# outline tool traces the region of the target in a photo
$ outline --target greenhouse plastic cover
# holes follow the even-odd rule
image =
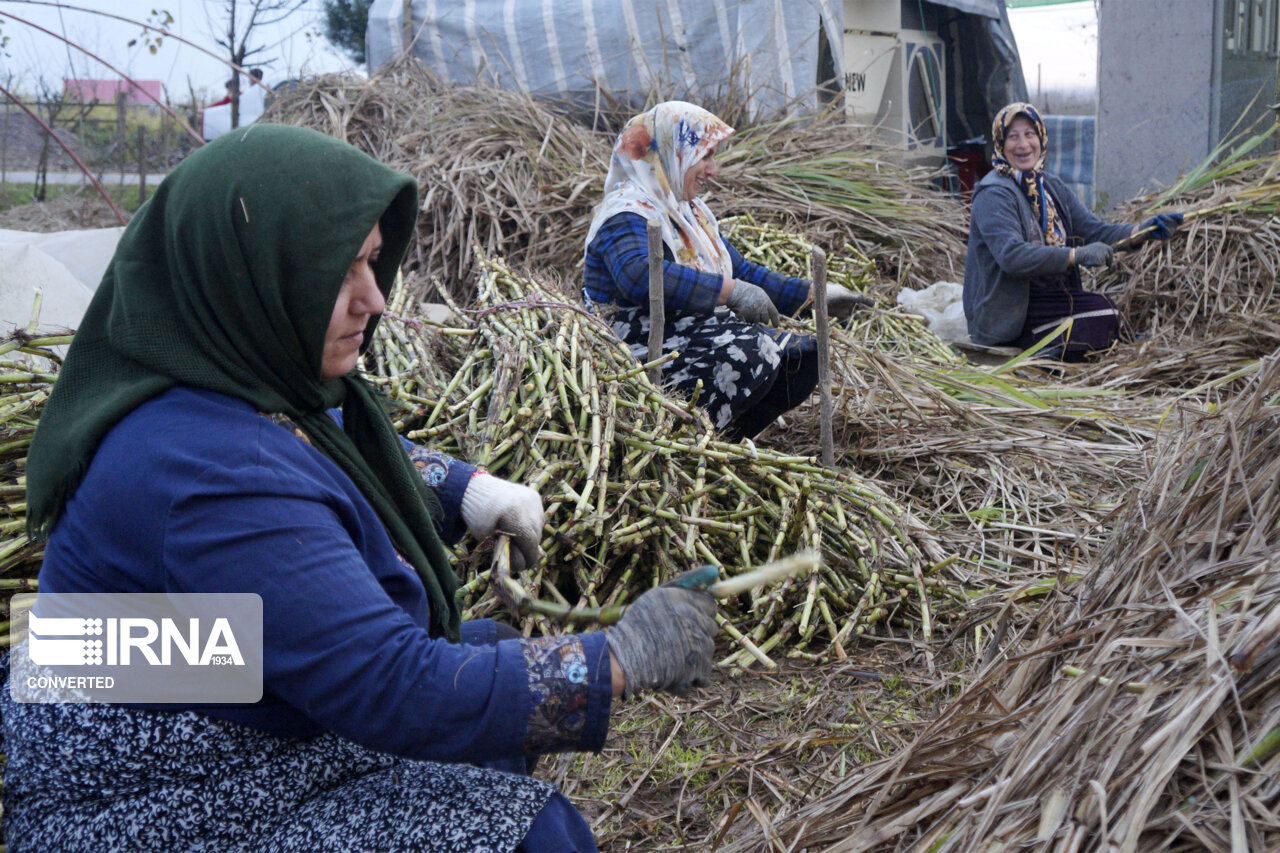
[[[841,44],[842,0],[593,0],[412,0],[412,11],[417,37],[413,53],[445,78],[460,83],[491,82],[505,88],[592,105],[598,87],[614,96],[630,94],[639,106],[649,92],[657,90],[687,97],[722,87],[733,72],[754,96],[755,106],[762,113],[775,112],[799,97],[808,99],[807,108],[816,107],[820,27],[831,44]],[[367,52],[371,70],[391,60],[403,50],[402,0],[375,0],[368,13]],[[824,78],[842,75],[837,58]]]
[[[457,84],[485,83],[573,103],[588,112],[599,106],[597,90],[642,109],[650,92],[662,92],[662,97],[714,101],[732,79],[752,95],[750,113],[756,118],[815,111],[820,105],[818,81],[843,78],[843,0],[410,0],[374,0],[368,16],[367,53],[370,68],[374,70],[400,56],[405,46],[404,8],[411,6],[414,54],[436,73]],[[952,145],[985,135],[995,112],[1006,103],[1027,98],[1018,57],[1002,0],[935,0],[934,4],[953,8],[942,33],[948,52],[948,142]]]

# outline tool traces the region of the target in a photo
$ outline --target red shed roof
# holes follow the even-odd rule
[[[67,99],[83,102],[115,103],[117,94],[121,92],[126,92],[126,104],[154,104],[144,93],[149,93],[158,99],[162,98],[162,80],[135,80],[133,86],[121,79],[96,79],[64,78],[63,96]]]

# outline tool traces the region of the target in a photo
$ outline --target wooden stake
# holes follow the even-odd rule
[[[830,336],[826,292],[826,252],[816,245],[813,250],[812,263],[813,274],[812,283],[814,298],[815,320],[818,339],[821,461],[826,468],[834,467],[833,406],[831,395],[830,366]]]
[[[649,262],[649,305],[650,327],[648,342],[648,359],[651,363],[655,362],[648,372],[650,380],[656,385],[660,384],[663,365],[658,359],[661,355],[664,337],[665,311],[661,226],[657,221],[651,220],[647,223],[648,254]]]

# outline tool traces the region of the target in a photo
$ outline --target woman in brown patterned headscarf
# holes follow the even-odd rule
[[[1047,343],[1044,353],[1069,361],[1079,360],[1087,353],[1110,346],[1119,336],[1123,323],[1114,304],[1107,296],[1083,290],[1079,267],[1108,265],[1113,257],[1112,244],[1128,240],[1130,246],[1169,237],[1183,221],[1181,213],[1161,213],[1136,226],[1107,224],[1087,209],[1061,179],[1043,170],[1048,141],[1044,124],[1035,106],[1016,102],[1000,110],[993,123],[993,170],[974,190],[963,297],[970,338],[981,344],[1030,348],[1069,319],[1069,327]]]

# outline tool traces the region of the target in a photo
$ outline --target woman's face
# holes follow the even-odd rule
[[[1005,133],[1003,155],[1013,168],[1020,171],[1030,171],[1041,157],[1041,146],[1040,139],[1032,122],[1024,116],[1019,115],[1013,119]]]
[[[687,170],[685,174],[683,188],[683,200],[689,201],[696,197],[702,190],[706,182],[717,174],[717,166],[714,158],[716,149],[712,148],[705,156]]]
[[[327,381],[347,374],[356,365],[365,330],[371,317],[382,312],[386,304],[376,281],[373,266],[378,259],[382,244],[382,238],[379,226],[375,223],[347,273],[337,298],[325,338],[321,367],[321,378]]]

